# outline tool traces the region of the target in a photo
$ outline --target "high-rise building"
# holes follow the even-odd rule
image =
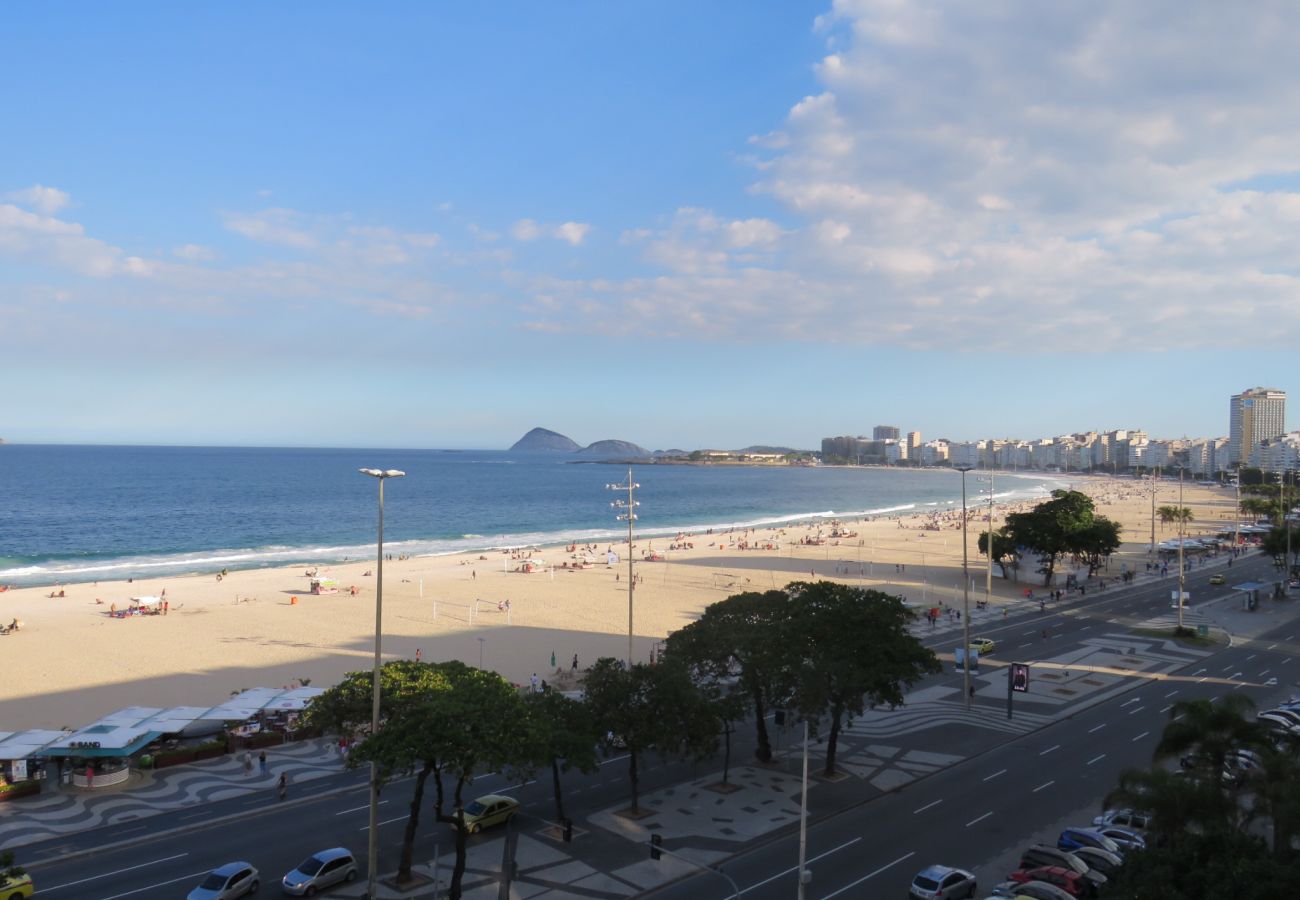
[[[1257,464],[1258,450],[1260,442],[1281,436],[1285,431],[1285,412],[1286,392],[1273,388],[1255,387],[1230,398],[1229,461],[1241,465]]]
[[[898,440],[900,437],[900,430],[898,426],[878,425],[873,427],[873,434],[872,436],[874,440]]]

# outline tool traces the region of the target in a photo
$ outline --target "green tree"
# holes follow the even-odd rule
[[[520,768],[529,762],[528,730],[518,727],[525,717],[523,702],[515,688],[495,673],[484,672],[455,661],[436,663],[393,661],[381,668],[381,728],[365,737],[348,756],[349,767],[374,761],[384,782],[395,772],[414,769],[416,781],[403,840],[397,878],[399,883],[410,879],[414,841],[427,780],[432,774],[436,790],[434,809],[436,820],[456,825],[456,859],[447,896],[459,900],[466,859],[466,830],[463,826],[463,788],[477,772]],[[370,672],[355,672],[309,704],[307,715],[309,723],[326,729],[351,733],[369,728],[372,677]],[[453,779],[453,808],[446,811],[445,777]]]
[[[639,813],[639,760],[645,752],[655,751],[665,755],[680,753],[703,759],[717,750],[716,716],[691,679],[685,667],[667,660],[661,665],[634,664],[629,671],[620,660],[605,657],[597,660],[588,672],[585,682],[586,701],[598,726],[607,730],[612,746],[625,746],[629,761],[628,773],[631,792],[631,813]]]
[[[531,748],[529,755],[535,765],[551,768],[557,820],[563,822],[566,817],[563,804],[561,773],[576,769],[584,774],[598,770],[597,747],[601,736],[587,705],[570,698],[548,685],[544,690],[526,695],[525,702],[528,712],[525,724]]]
[[[1091,524],[1076,530],[1074,538],[1074,554],[1088,566],[1088,573],[1090,578],[1110,555],[1114,553],[1121,545],[1119,524],[1104,517],[1095,517]]]
[[[1238,900],[1275,900],[1293,895],[1300,880],[1300,869],[1294,861],[1284,861],[1270,855],[1263,841],[1256,836],[1238,833],[1211,834],[1186,833],[1178,840],[1165,846],[1126,854],[1125,864],[1107,886],[1105,896],[1110,900],[1217,900],[1228,897]]]
[[[810,583],[796,582],[787,586],[794,632],[792,644],[798,650],[802,664],[796,674],[792,704],[807,721],[829,720],[825,775],[834,775],[838,736],[846,717],[862,714],[866,708],[885,704],[893,708],[903,704],[905,688],[926,674],[941,671],[935,655],[908,632],[907,625],[916,618],[899,597],[827,581]]]
[[[993,561],[999,566],[1004,579],[1008,578],[1008,564],[1016,558],[1016,544],[1004,527],[993,532]],[[987,556],[989,532],[980,532],[978,544],[978,552]]]
[[[1183,506],[1164,505],[1157,508],[1157,512],[1162,524],[1167,524],[1181,521],[1185,524],[1193,520],[1194,516],[1190,508]]]
[[[668,636],[665,656],[692,668],[697,674],[697,680],[723,680],[737,675],[753,712],[757,732],[756,757],[765,764],[773,759],[766,721],[768,708],[788,697],[791,672],[795,666],[791,643],[789,598],[784,591],[775,590],[766,592],[745,592],[709,605],[699,619]]]
[[[1274,527],[1262,537],[1261,550],[1285,564],[1288,541],[1287,536],[1287,527]],[[1300,535],[1292,534],[1290,539],[1292,556],[1290,564],[1294,566],[1300,561]]]
[[[1113,531],[1094,528],[1099,523],[1106,523],[1111,521],[1095,514],[1095,507],[1091,498],[1081,492],[1065,490],[1052,491],[1051,499],[1040,504],[1028,512],[1008,514],[1005,530],[1017,546],[1027,548],[1038,555],[1045,585],[1051,585],[1056,565],[1063,555],[1072,554],[1086,555],[1105,542],[1101,538],[1118,540],[1120,529],[1118,525],[1114,525]]]

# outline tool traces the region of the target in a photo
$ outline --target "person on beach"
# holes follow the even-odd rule
[[[572,658],[571,671],[576,672],[578,669],[578,655],[575,653]]]
[[[287,790],[288,786],[287,777],[287,773],[281,773],[278,780],[276,789],[279,800],[284,801],[287,797]]]

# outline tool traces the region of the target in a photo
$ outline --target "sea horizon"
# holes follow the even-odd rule
[[[618,543],[627,533],[608,504],[619,497],[604,486],[624,479],[625,473],[564,453],[515,453],[499,450],[223,447],[11,444],[4,451],[10,465],[0,465],[0,493],[10,498],[8,522],[0,525],[0,585],[29,586],[180,575],[297,564],[324,565],[374,556],[377,519],[377,484],[355,470],[364,466],[405,469],[407,477],[388,481],[385,490],[385,554],[435,556],[572,543]],[[799,522],[872,517],[950,508],[960,504],[960,479],[944,469],[893,469],[888,467],[644,465],[638,470],[633,475],[641,484],[636,535],[650,540],[683,533],[778,527]],[[1044,495],[1067,480],[1054,473],[995,473],[995,499],[1002,503]],[[968,478],[968,501],[979,497],[979,481]]]

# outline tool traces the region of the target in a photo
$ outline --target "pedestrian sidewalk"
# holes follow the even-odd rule
[[[156,815],[204,803],[263,793],[272,798],[276,780],[284,772],[291,786],[342,772],[343,766],[335,743],[320,738],[267,749],[267,774],[258,772],[257,751],[253,751],[252,774],[245,773],[241,754],[232,754],[216,759],[158,770],[134,770],[127,782],[112,787],[89,790],[46,780],[41,795],[0,803],[0,850],[13,848],[51,838]]]

